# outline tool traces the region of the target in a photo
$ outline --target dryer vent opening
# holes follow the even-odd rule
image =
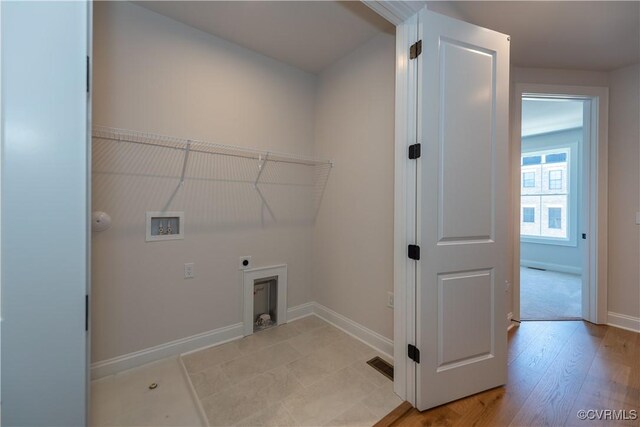
[[[277,302],[278,300],[278,276],[255,279],[253,285],[253,331],[257,332],[278,324]]]

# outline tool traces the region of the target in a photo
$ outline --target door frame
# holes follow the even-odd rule
[[[416,342],[416,330],[415,326],[416,312],[415,302],[416,262],[407,257],[407,245],[415,241],[416,231],[416,214],[415,209],[417,197],[416,161],[408,159],[408,146],[417,142],[417,84],[418,78],[417,61],[411,62],[409,55],[409,47],[418,40],[418,13],[397,26],[396,34],[396,82],[394,196],[394,340],[394,392],[403,399],[416,406],[416,371],[414,363],[408,363],[407,344]]]
[[[584,194],[583,198],[588,200],[587,225],[585,230],[588,236],[583,265],[587,271],[588,283],[583,288],[588,290],[588,296],[583,295],[583,318],[592,323],[607,324],[607,225],[608,129],[608,88],[580,86],[525,83],[515,83],[512,102],[513,110],[511,133],[512,209],[512,269],[512,311],[508,316],[514,320],[520,321],[520,194],[521,118],[522,96],[527,95],[572,98],[591,101],[590,126],[586,133],[589,139],[588,144],[589,149],[588,182],[586,186],[589,190],[589,194]]]

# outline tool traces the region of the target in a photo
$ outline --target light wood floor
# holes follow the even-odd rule
[[[599,326],[579,321],[558,321],[554,322],[524,322],[509,333],[509,378],[506,386],[487,391],[422,413],[413,408],[406,402],[380,422],[378,426],[601,426],[640,426],[640,419],[623,421],[580,421],[576,415],[579,410],[601,410],[605,409],[635,411],[640,415],[640,334],[605,326]]]

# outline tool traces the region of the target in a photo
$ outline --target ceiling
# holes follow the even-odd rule
[[[581,127],[583,123],[583,102],[578,100],[544,99],[527,98],[522,100],[522,136],[526,136],[572,128]]]
[[[394,27],[380,16],[359,1],[336,2],[330,1],[136,1],[138,5],[206,32],[225,39],[312,73],[317,73],[348,53],[380,32],[394,33]]]
[[[511,35],[511,57],[513,65],[523,67],[578,69],[583,70],[608,71],[632,64],[640,62],[640,2],[636,1],[447,1],[447,5],[457,17],[478,25]]]

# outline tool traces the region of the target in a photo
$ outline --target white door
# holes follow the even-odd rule
[[[1,192],[2,222],[1,248],[2,252],[2,353],[1,380],[2,424],[8,426],[86,426],[87,364],[87,320],[86,316],[88,263],[88,170],[89,150],[87,134],[88,108],[87,101],[88,3],[84,1],[54,2],[3,2],[1,6],[1,84],[2,173]]]
[[[419,13],[419,37],[422,42],[422,52],[418,58],[418,140],[421,144],[421,156],[418,160],[416,241],[422,251],[417,266],[416,344],[420,358],[416,366],[416,401],[418,409],[423,410],[506,383],[506,343],[507,321],[505,309],[507,269],[508,199],[509,190],[508,155],[509,36],[424,10]]]

